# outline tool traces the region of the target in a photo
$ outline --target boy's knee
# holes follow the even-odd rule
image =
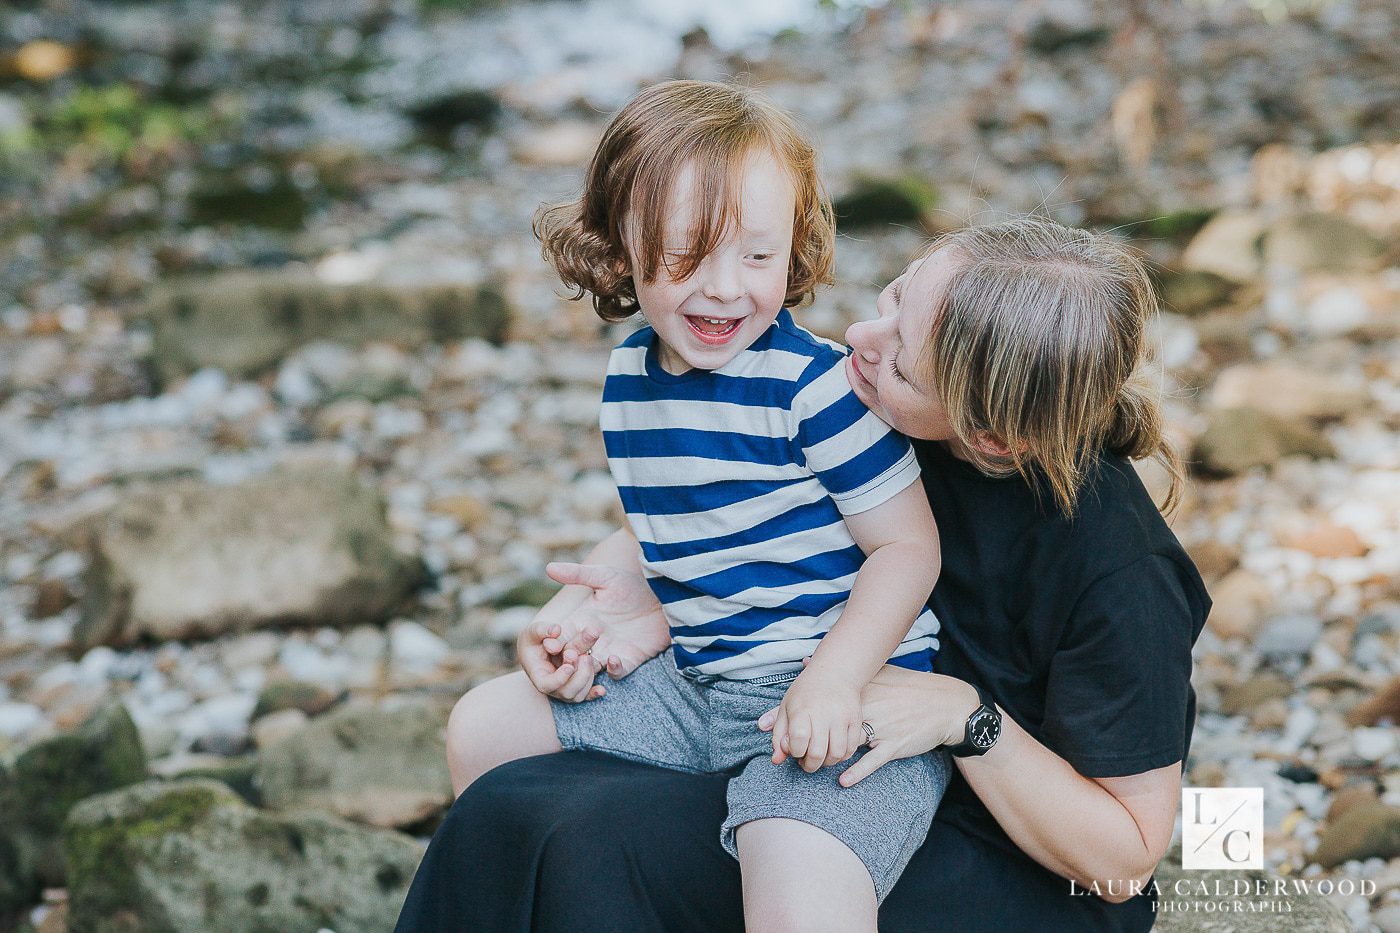
[[[455,795],[458,795],[482,773],[491,767],[487,760],[490,731],[487,727],[491,716],[496,690],[490,687],[495,681],[489,681],[467,691],[454,705],[447,722],[446,751]]]

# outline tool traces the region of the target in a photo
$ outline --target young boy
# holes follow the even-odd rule
[[[768,929],[775,918],[807,917],[833,928],[874,930],[876,910],[926,831],[948,775],[944,758],[933,754],[891,761],[854,786],[842,787],[836,779],[868,737],[860,718],[860,691],[884,663],[929,671],[939,625],[925,606],[940,564],[937,536],[909,443],[868,411],[849,388],[842,349],[797,327],[786,307],[805,301],[830,272],[833,230],[811,147],[787,115],[753,92],[723,83],[671,82],[642,91],[610,124],[595,154],[581,199],[543,211],[537,225],[547,259],[608,320],[624,320],[639,309],[649,323],[613,351],[600,418],[609,462],[639,548],[641,567],[669,622],[673,648],[580,704],[545,698],[519,673],[476,687],[459,703],[449,729],[470,729],[473,761],[452,763],[459,789],[491,766],[524,755],[585,747],[681,770],[732,773],[722,842],[741,861],[747,922]],[[755,724],[774,705],[779,713],[770,739]]]

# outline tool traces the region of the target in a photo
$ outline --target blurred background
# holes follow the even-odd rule
[[[389,929],[425,843],[451,799],[441,742],[448,709],[465,688],[510,668],[513,636],[552,591],[542,565],[579,557],[622,519],[595,425],[607,350],[632,328],[603,326],[587,305],[565,301],[528,228],[538,204],[572,195],[606,119],[640,87],[668,77],[736,78],[761,87],[812,130],[839,216],[838,283],[797,319],[838,338],[931,232],[1027,210],[1121,234],[1152,258],[1165,303],[1154,332],[1174,435],[1192,459],[1192,490],[1172,523],[1208,581],[1216,606],[1196,653],[1200,711],[1187,784],[1265,787],[1268,870],[1337,881],[1344,928],[1400,932],[1400,247],[1400,8],[1391,0],[830,2],[478,0],[10,0],[0,17],[0,929],[195,929]],[[1261,929],[1331,929],[1273,915]]]

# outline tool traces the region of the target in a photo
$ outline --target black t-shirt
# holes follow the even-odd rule
[[[935,442],[915,442],[924,485],[939,528],[943,568],[929,603],[943,624],[935,670],[984,687],[1006,714],[1085,777],[1127,776],[1185,760],[1195,715],[1195,698],[1190,683],[1192,646],[1203,626],[1211,603],[1197,571],[1156,508],[1130,464],[1123,458],[1106,454],[1084,484],[1072,520],[1059,514],[1043,478],[1033,486],[1018,476],[991,479]],[[956,770],[935,818],[1025,858]]]

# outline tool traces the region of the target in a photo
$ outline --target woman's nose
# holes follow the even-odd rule
[[[880,320],[872,320],[858,321],[849,326],[845,335],[846,341],[861,358],[870,363],[879,363],[881,356],[879,326]]]

